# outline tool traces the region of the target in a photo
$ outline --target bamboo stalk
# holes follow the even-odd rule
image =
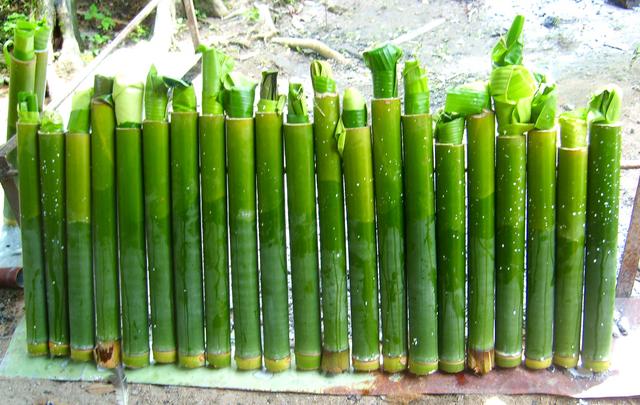
[[[119,257],[122,304],[122,359],[125,366],[131,368],[146,367],[149,363],[149,343],[147,287],[145,245],[143,173],[141,132],[139,128],[120,128],[116,128],[116,161]]]
[[[67,292],[67,285],[65,219],[65,136],[60,124],[60,128],[53,128],[49,129],[41,127],[38,134],[38,147],[40,154],[40,175],[45,275],[47,290],[47,304],[49,339],[49,352],[53,357],[69,355],[69,322]]]
[[[347,285],[344,205],[341,158],[339,154],[337,142],[334,136],[340,115],[340,102],[338,94],[334,92],[316,92],[314,100],[314,147],[316,160],[320,241],[320,267],[322,286],[323,340],[322,369],[327,372],[338,373],[346,371],[349,366],[349,354],[347,304]]]
[[[214,115],[202,115],[199,119],[199,146],[201,173],[201,188],[204,266],[205,297],[206,351],[207,362],[210,367],[217,368],[229,367],[231,359],[228,256],[227,213],[227,188],[226,177],[224,116],[220,114]]]
[[[547,130],[533,130],[528,133],[527,160],[527,296],[525,366],[532,369],[543,369],[551,366],[552,360],[555,248],[556,156],[556,144],[557,132],[554,128]]]
[[[94,86],[94,98],[91,104],[91,164],[92,210],[94,275],[95,279],[96,342],[95,355],[97,365],[106,368],[115,368],[120,362],[120,307],[118,289],[118,271],[115,158],[115,114],[111,93],[114,79],[96,75]]]
[[[507,368],[517,367],[521,363],[522,351],[522,326],[523,318],[525,219],[526,161],[526,137],[522,135],[501,135],[497,137],[496,152],[496,304],[496,333],[495,352],[497,366]]]
[[[94,308],[91,223],[90,140],[88,132],[70,132],[66,137],[66,206],[67,220],[66,224],[67,238],[67,268],[69,303],[69,315],[71,354],[71,359],[78,361],[91,361],[94,347]]]
[[[234,118],[228,117],[226,121],[227,135],[227,152],[229,203],[229,222],[230,242],[235,343],[235,359],[238,369],[243,370],[260,369],[262,362],[259,297],[258,286],[257,239],[255,173],[255,155],[254,118]]]
[[[23,180],[19,185],[21,222],[21,231],[23,260],[24,294],[27,341],[27,351],[32,356],[42,356],[48,354],[47,301],[45,279],[45,269],[43,256],[42,224],[38,142],[38,120],[36,116],[35,122],[17,122],[17,132],[18,168]]]
[[[291,268],[294,326],[296,365],[298,370],[316,370],[320,368],[322,350],[321,345],[320,310],[318,263],[315,194],[315,184],[313,150],[313,126],[309,123],[296,124],[286,123],[284,127],[285,151],[287,166],[287,194],[291,258]]]
[[[425,375],[437,371],[438,365],[437,285],[434,189],[434,171],[432,119],[429,113],[402,116],[402,123],[404,154],[406,245],[407,294],[409,337],[409,372],[418,375]]]
[[[371,131],[367,125],[366,108],[366,100],[354,89],[346,89],[344,95],[343,119],[346,129],[343,135],[344,139],[342,152],[348,234],[348,244],[352,347],[352,363],[356,371],[373,371],[379,369],[379,329],[378,290],[373,173]]]
[[[400,130],[400,98],[372,99],[373,156],[376,197],[376,214],[378,230],[380,265],[380,278],[383,368],[385,372],[399,372],[406,368],[407,354],[405,283],[404,235],[402,153]]]
[[[290,368],[289,326],[287,277],[285,215],[282,113],[274,112],[258,112],[255,117],[257,182],[260,250],[260,264],[262,287],[262,305],[264,336],[264,346],[265,366],[269,372],[280,372]]]
[[[158,363],[174,363],[176,359],[176,333],[172,246],[171,229],[171,189],[169,124],[165,121],[154,121],[146,119],[143,123],[142,141],[144,190],[145,198],[145,227],[149,272],[149,282],[151,310],[152,346],[154,361]]]
[[[585,231],[587,191],[587,149],[586,145],[587,129],[586,119],[578,121],[560,116],[561,137],[561,146],[558,150],[557,183],[556,205],[557,209],[556,244],[555,298],[553,363],[558,366],[572,368],[578,365],[582,319]],[[578,141],[569,137],[571,133],[579,133]]]
[[[188,368],[204,366],[204,326],[201,251],[198,170],[198,131],[197,126],[198,116],[196,112],[174,112],[171,116],[171,176],[173,249],[176,298],[176,323],[178,334],[178,362],[180,366]]]
[[[467,152],[468,172],[467,184],[468,190],[468,249],[469,283],[468,309],[469,313],[468,365],[477,374],[485,374],[491,371],[494,365],[494,308],[495,232],[495,114],[489,111],[467,116],[467,126],[468,148]]]
[[[464,370],[465,364],[465,220],[465,201],[464,144],[440,143],[440,139],[435,145],[436,205],[436,228],[438,279],[438,297],[439,323],[438,327],[439,369],[447,373],[456,373]]]
[[[620,179],[621,139],[622,127],[616,123],[598,123],[591,124],[588,155],[587,196],[586,253],[584,320],[581,351],[584,367],[590,371],[601,372],[609,369],[612,338],[617,262],[617,243]]]

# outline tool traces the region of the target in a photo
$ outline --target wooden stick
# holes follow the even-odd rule
[[[631,216],[630,223],[627,233],[621,267],[617,280],[616,297],[630,297],[632,292],[637,272],[640,259],[640,179],[635,194],[634,204]]]
[[[283,37],[274,37],[270,40],[274,43],[285,45],[294,48],[302,48],[311,50],[326,58],[335,60],[343,64],[349,64],[348,59],[338,52],[334,50],[324,43],[315,39]]]
[[[185,9],[185,11],[187,18],[187,23],[191,36],[193,44],[195,50],[199,46],[201,42],[198,28],[197,19],[195,14],[195,10],[194,5],[192,0],[183,0],[183,4]]]
[[[66,91],[62,94],[51,101],[45,108],[49,110],[53,110],[60,106],[66,99],[70,95],[74,92],[87,77],[95,71],[98,67],[123,41],[150,13],[156,8],[160,0],[151,0],[118,34],[85,68],[81,73],[74,78],[70,84],[66,85]]]
[[[418,29],[411,31],[400,36],[389,42],[396,45],[398,45],[410,41],[436,28],[444,23],[445,19],[441,18],[432,21],[423,26]]]

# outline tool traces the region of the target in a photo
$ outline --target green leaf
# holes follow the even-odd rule
[[[484,110],[490,108],[490,98],[488,90],[488,86],[486,82],[475,82],[462,85],[449,90],[447,93],[445,104],[445,111],[449,113],[457,113],[465,117],[468,115],[481,113]]]
[[[77,133],[88,134],[90,127],[90,105],[93,94],[93,87],[77,91],[73,94],[72,101],[71,112],[68,124],[68,131],[71,133]]]
[[[561,113],[559,117],[560,130],[561,146],[565,148],[570,148],[587,147],[587,142],[588,122],[587,124],[588,109],[584,108]]]
[[[146,80],[145,91],[144,95],[145,115],[146,120],[155,121],[166,121],[167,117],[167,108],[169,97],[169,90],[170,88],[162,76],[158,75],[156,67],[151,64]]]
[[[17,106],[18,118],[18,122],[21,123],[37,124],[39,121],[39,116],[37,98],[34,92],[18,92],[18,102]]]
[[[329,63],[325,61],[314,60],[311,64],[310,68],[311,74],[311,79],[314,91],[316,94],[329,93],[336,93],[336,83],[334,79],[331,67]]]
[[[226,75],[223,82],[224,91],[223,102],[224,108],[228,116],[234,118],[252,118],[255,96],[255,90],[257,83],[242,74],[238,72],[231,72]]]
[[[41,120],[40,131],[44,133],[60,133],[64,131],[63,125],[63,121],[62,117],[58,112],[54,111],[44,111],[43,115]]]
[[[343,100],[343,108],[342,117],[343,125],[347,128],[355,128],[367,126],[367,109],[366,100],[358,90],[354,88],[347,88],[344,93]]]
[[[531,108],[531,121],[533,122],[536,129],[547,130],[555,127],[557,106],[557,92],[555,83],[549,84],[542,82],[532,101]]]
[[[113,98],[115,106],[115,110],[116,120],[119,127],[139,127],[142,121],[142,117],[144,86],[142,82],[132,77],[126,76],[123,72],[115,77],[113,89]]]
[[[504,102],[514,103],[521,98],[533,97],[537,88],[537,84],[533,75],[526,67],[519,65],[509,65],[507,66],[494,68],[491,74],[490,87],[491,94],[494,98],[498,98]]]
[[[455,113],[449,113],[442,110],[436,113],[435,136],[439,144],[452,144],[457,145],[462,144],[465,126],[465,120],[463,116]]]
[[[610,85],[603,88],[593,95],[589,104],[588,123],[599,123],[612,124],[618,121],[621,115],[622,109],[622,91],[617,85]]]
[[[402,74],[404,82],[405,104],[405,115],[420,114],[428,114],[430,110],[430,93],[426,68],[420,65],[419,59],[412,59],[405,62]]]
[[[522,65],[523,51],[524,46],[523,41],[523,30],[525,19],[523,15],[517,15],[514,19],[510,28],[506,36],[502,36],[494,47],[492,53],[492,58],[493,66],[495,67],[511,65]]]
[[[203,114],[223,114],[223,82],[226,75],[232,71],[234,66],[234,60],[230,57],[214,47],[210,47],[203,45],[199,45],[196,51],[202,53],[203,57],[202,66],[202,75],[203,79],[202,88],[202,110]]]
[[[289,84],[287,111],[287,123],[309,123],[308,109],[304,93],[303,84],[291,82]]]
[[[396,65],[403,53],[401,49],[395,45],[391,44],[385,44],[385,45],[365,51],[363,54],[365,65],[371,70],[373,82],[373,92],[375,98],[392,98],[397,97],[398,89],[397,90]]]

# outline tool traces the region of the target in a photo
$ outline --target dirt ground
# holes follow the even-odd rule
[[[525,63],[549,72],[558,82],[560,107],[565,110],[585,105],[591,92],[606,83],[616,83],[624,90],[623,126],[623,159],[640,160],[640,9],[625,10],[597,0],[534,0],[526,2],[492,1],[394,0],[293,1],[282,1],[271,5],[271,16],[280,36],[313,38],[321,40],[347,57],[350,63],[345,65],[332,63],[339,88],[356,87],[367,96],[371,96],[370,76],[360,57],[362,51],[371,45],[393,39],[440,19],[444,22],[415,40],[401,44],[407,55],[417,55],[429,68],[432,111],[442,105],[447,88],[469,81],[488,78],[490,70],[490,51],[500,35],[505,32],[516,12],[525,15]],[[587,402],[549,396],[427,396],[414,398],[270,394],[225,390],[151,386],[131,384],[119,390],[110,384],[70,383],[0,378],[0,390],[3,403],[168,403],[283,403],[300,404],[313,402],[340,403],[428,403],[545,404]],[[244,0],[228,1],[231,10],[246,10],[224,20],[207,18],[199,22],[203,42],[217,44],[236,59],[236,68],[257,79],[262,69],[274,68],[280,71],[281,91],[285,92],[287,79],[295,77],[304,81],[307,93],[311,94],[308,63],[319,55],[304,50],[287,48],[255,37],[265,29],[261,21],[249,18],[254,3]],[[0,356],[4,355],[13,330],[23,311],[22,291],[0,290]],[[620,225],[620,252],[622,248],[640,170],[628,170],[622,174]],[[182,28],[174,47],[186,49],[191,47],[188,33]],[[0,115],[6,111],[6,89],[0,89]],[[67,77],[61,77],[52,88],[53,93],[63,91]],[[634,295],[640,295],[637,281]],[[608,401],[587,401],[597,404]]]

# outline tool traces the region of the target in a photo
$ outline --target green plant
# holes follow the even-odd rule
[[[243,13],[243,17],[247,20],[248,20],[252,22],[256,22],[258,21],[260,17],[260,13],[258,8],[254,6],[249,9],[248,9]]]
[[[110,32],[114,29],[116,25],[115,21],[111,18],[109,10],[104,8],[99,9],[96,3],[92,3],[87,11],[84,16],[84,21],[94,21],[97,28],[104,32]]]
[[[137,43],[138,42],[142,39],[147,38],[149,35],[149,31],[147,27],[142,25],[138,25],[130,35],[130,37],[132,41]]]

